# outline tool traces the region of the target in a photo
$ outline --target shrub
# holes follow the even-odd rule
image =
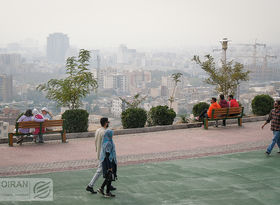
[[[251,103],[253,113],[257,115],[265,115],[270,113],[271,109],[273,109],[274,99],[268,95],[262,94],[263,95],[259,95],[255,96],[253,100],[252,101],[252,105]]]
[[[181,123],[189,123],[189,118],[188,120],[187,115],[181,115],[180,118]]]
[[[141,108],[129,108],[122,112],[121,117],[122,124],[124,129],[131,128],[137,128],[144,127],[146,123],[147,118],[147,114],[145,110]]]
[[[210,105],[208,103],[204,102],[200,102],[200,103],[194,105],[192,111],[192,112],[194,115],[195,116],[199,116],[203,110],[204,111],[206,109],[208,109]]]
[[[63,120],[64,118],[64,129],[66,129],[66,132],[70,133],[81,132],[87,132],[88,130],[88,117],[89,115],[87,111],[82,109],[73,109],[71,110],[67,110],[63,113],[62,118]]]
[[[153,107],[150,109],[148,119],[149,117],[149,125],[153,126],[158,125],[172,125],[174,120],[176,116],[176,114],[173,109],[171,109],[167,106],[156,106],[158,107]]]

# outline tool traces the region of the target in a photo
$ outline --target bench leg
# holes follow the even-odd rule
[[[65,130],[61,133],[62,141],[64,143],[66,143],[66,130]]]
[[[238,118],[238,125],[241,126],[242,126],[242,118]]]
[[[9,133],[8,136],[9,140],[8,138],[9,142],[8,140],[9,146],[11,146],[12,148],[13,144],[13,133]]]
[[[208,129],[208,119],[206,118],[204,118],[204,129]]]

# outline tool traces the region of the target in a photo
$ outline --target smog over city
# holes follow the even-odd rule
[[[214,86],[204,81],[210,76],[192,57],[199,56],[201,61],[205,61],[205,55],[211,55],[214,59],[215,65],[219,68],[226,62],[241,63],[245,72],[250,70],[247,80],[240,81],[234,89],[234,94],[244,107],[246,113],[251,114],[251,101],[257,94],[268,94],[275,99],[279,98],[280,90],[280,28],[277,24],[280,18],[280,0],[117,0],[8,0],[0,0],[0,111],[0,121],[14,125],[15,121],[19,114],[28,109],[47,107],[58,119],[67,108],[66,104],[61,104],[47,96],[47,91],[38,89],[38,85],[42,85],[53,79],[67,79],[66,59],[73,56],[77,58],[82,48],[90,53],[90,59],[87,67],[94,77],[99,87],[81,98],[80,108],[86,109],[89,114],[89,129],[94,129],[101,115],[112,118],[112,126],[121,127],[120,114],[125,110],[124,101],[132,102],[137,94],[144,98],[138,106],[148,111],[157,105],[167,105],[173,108],[178,116],[183,115],[193,119],[192,107],[199,102],[205,102],[209,103],[209,99],[220,94]],[[177,84],[174,80],[175,73],[182,73]]]

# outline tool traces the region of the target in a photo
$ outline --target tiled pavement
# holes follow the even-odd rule
[[[260,127],[263,122],[254,122],[252,123],[244,123],[242,127],[238,127],[236,124],[225,127],[214,128],[212,127],[207,130],[200,128],[185,129],[148,133],[115,136],[114,139],[117,149],[118,161],[120,165],[177,159],[197,157],[227,153],[239,152],[260,149],[264,149],[271,142],[272,134],[268,126],[262,131]],[[59,141],[49,141],[44,144],[40,144],[26,143],[21,146],[9,147],[6,145],[0,145],[0,176],[8,176],[26,174],[40,173],[69,170],[74,169],[86,169],[95,167],[97,163],[94,145],[94,138],[87,138],[85,139],[76,139],[68,140],[68,143],[63,144]]]

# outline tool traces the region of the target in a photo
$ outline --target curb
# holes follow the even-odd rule
[[[154,132],[171,130],[182,129],[197,128],[202,126],[202,122],[198,122],[196,123],[192,123],[180,124],[161,126],[157,126],[140,128],[124,129],[114,130],[114,135],[123,135],[132,134],[143,133]],[[89,131],[91,132],[71,133],[67,133],[66,135],[66,139],[87,138],[94,137],[95,135],[95,131]],[[267,116],[258,116],[256,117],[246,117],[242,118],[242,122],[245,123],[250,122],[265,121],[267,118]],[[51,134],[53,135],[48,135],[44,136],[44,140],[46,141],[55,140],[61,140],[61,138],[60,134]],[[3,144],[8,143],[8,138],[0,138],[0,144]],[[237,119],[233,119],[231,120],[227,120],[227,124],[237,124]],[[215,123],[215,121],[210,121],[208,126],[213,126]],[[219,125],[221,125],[223,121],[219,120]],[[31,137],[29,140],[28,137],[26,141],[31,141]]]

